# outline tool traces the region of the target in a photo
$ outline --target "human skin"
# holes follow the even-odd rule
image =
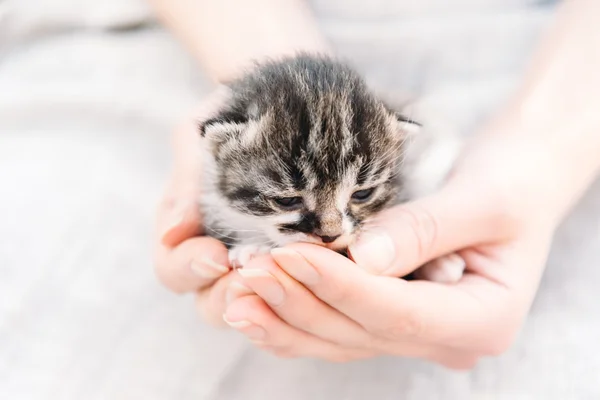
[[[564,1],[556,20],[540,44],[520,90],[481,130],[467,147],[448,183],[436,194],[387,210],[351,250],[351,260],[326,249],[304,243],[274,250],[270,256],[259,257],[238,273],[226,269],[226,249],[218,242],[198,235],[200,215],[194,201],[197,191],[198,160],[188,150],[196,135],[191,121],[175,134],[176,163],[164,204],[159,213],[158,275],[169,288],[179,292],[198,292],[198,305],[207,319],[217,325],[222,319],[247,336],[258,346],[282,356],[318,358],[341,361],[387,354],[427,359],[454,368],[470,368],[483,356],[500,354],[510,347],[528,312],[542,276],[553,234],[561,221],[597,175],[600,168],[600,104],[600,32],[594,16],[600,15],[600,3],[589,0]],[[431,259],[457,250],[467,263],[467,274],[455,285],[398,279]],[[203,108],[195,115],[205,116],[220,103],[217,94],[203,102]]]
[[[189,49],[197,58],[209,77],[217,84],[236,77],[255,60],[293,55],[297,51],[317,53],[330,53],[328,45],[318,30],[309,10],[302,0],[255,0],[242,2],[234,0],[148,0],[158,17]],[[172,144],[174,155],[174,161],[164,194],[157,210],[157,225],[155,255],[157,276],[166,287],[177,293],[195,293],[198,306],[207,321],[215,325],[224,325],[222,316],[225,305],[225,292],[230,282],[241,278],[236,274],[232,274],[228,264],[227,250],[221,243],[211,238],[201,236],[201,217],[198,204],[199,192],[200,160],[196,151],[198,140],[197,122],[211,114],[220,104],[219,93],[215,92],[204,99],[196,110],[174,130]]]

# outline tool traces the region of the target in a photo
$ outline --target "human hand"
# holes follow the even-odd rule
[[[178,293],[196,293],[198,309],[208,322],[214,325],[224,325],[222,315],[225,308],[225,293],[232,281],[241,280],[239,276],[231,271],[229,264],[227,250],[220,241],[202,235],[202,218],[198,201],[200,195],[201,163],[199,147],[198,121],[209,118],[222,105],[224,92],[216,91],[204,100],[194,114],[194,118],[190,118],[175,130],[173,138],[174,163],[164,196],[158,208],[157,217],[157,242],[155,246],[156,274],[161,281],[169,290]]]
[[[231,297],[225,318],[261,346],[280,355],[296,357],[307,356],[339,361],[385,354],[423,358],[454,368],[470,368],[483,356],[501,354],[511,345],[532,303],[544,266],[553,233],[563,211],[552,201],[553,177],[556,172],[556,154],[542,149],[542,144],[503,134],[503,128],[482,137],[470,147],[446,186],[436,194],[389,210],[382,215],[351,249],[352,261],[320,246],[297,244],[273,251],[272,256],[254,260],[242,271],[244,285],[254,294]],[[467,273],[454,285],[399,279],[432,259],[457,250],[467,264]]]

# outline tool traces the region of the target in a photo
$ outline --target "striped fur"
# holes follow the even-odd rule
[[[263,63],[242,78],[228,85],[229,101],[220,113],[200,126],[205,162],[203,181],[205,186],[202,204],[206,217],[207,233],[222,240],[232,248],[248,246],[265,249],[297,241],[306,241],[324,245],[335,250],[343,250],[349,245],[365,221],[381,210],[406,198],[402,160],[411,135],[419,126],[390,109],[371,93],[359,75],[343,63],[326,57],[303,54],[280,61]],[[301,198],[301,204],[287,209],[277,202],[287,198]],[[372,190],[372,195],[363,202],[353,198],[367,190]]]

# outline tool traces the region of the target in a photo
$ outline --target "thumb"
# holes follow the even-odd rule
[[[183,183],[175,176],[168,185],[166,192],[158,208],[157,219],[157,229],[161,244],[172,248],[185,240],[201,233],[201,222],[200,207],[198,203],[199,194],[196,190],[190,189],[185,189]]]
[[[409,274],[427,262],[492,237],[494,224],[490,219],[491,215],[485,203],[459,189],[447,188],[433,195],[388,209],[369,222],[355,244],[351,245],[349,251],[352,258],[358,265],[378,275],[396,276],[401,277]]]
[[[201,221],[200,208],[198,202],[200,195],[201,162],[200,157],[197,128],[194,119],[190,118],[175,129],[172,139],[173,159],[173,164],[163,197],[157,210],[157,232],[163,245],[170,247],[174,247],[183,241],[200,233]]]
[[[204,99],[185,122],[177,127],[172,138],[173,157],[173,166],[163,199],[158,209],[157,222],[158,232],[162,244],[171,247],[175,246],[186,239],[200,234],[201,222],[200,207],[198,203],[201,193],[201,172],[202,164],[200,148],[200,137],[198,127],[199,122],[207,119],[217,114],[219,109],[225,104],[229,97],[229,90],[222,85]]]

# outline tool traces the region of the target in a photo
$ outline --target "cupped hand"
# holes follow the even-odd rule
[[[173,148],[174,160],[172,169],[163,198],[157,210],[157,240],[155,246],[155,255],[156,273],[162,283],[170,290],[177,293],[195,293],[197,297],[197,304],[200,311],[209,323],[216,325],[224,325],[222,315],[225,308],[225,298],[226,290],[233,281],[240,280],[239,276],[231,271],[226,247],[218,240],[202,235],[202,216],[198,201],[201,194],[201,165],[198,126],[199,121],[209,118],[222,106],[225,94],[222,90],[217,90],[203,101],[193,115],[175,130],[173,137]]]
[[[230,325],[248,335],[256,344],[281,356],[310,357],[341,361],[386,354],[427,359],[454,368],[471,368],[481,357],[500,354],[509,348],[523,323],[536,292],[560,213],[553,205],[549,195],[552,191],[553,159],[540,145],[500,132],[483,135],[470,146],[445,187],[434,195],[390,209],[380,216],[351,249],[352,260],[316,245],[296,244],[273,250],[272,255],[253,260],[241,273],[244,282],[233,285],[235,293],[230,294],[225,316]],[[450,252],[458,252],[467,263],[467,272],[456,284],[443,284],[420,280],[409,281],[399,278],[413,271],[428,261]]]

